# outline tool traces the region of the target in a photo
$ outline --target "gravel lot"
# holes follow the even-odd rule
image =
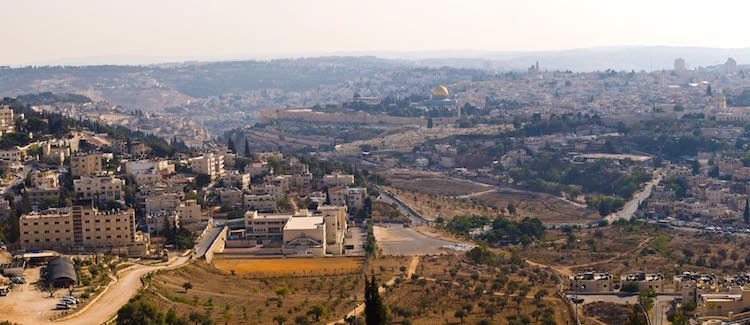
[[[374,233],[378,245],[382,250],[384,255],[395,255],[399,256],[420,255],[427,255],[443,253],[447,251],[439,248],[443,245],[452,244],[451,242],[426,236],[411,228],[404,228],[403,226],[394,224],[387,226],[374,226]]]

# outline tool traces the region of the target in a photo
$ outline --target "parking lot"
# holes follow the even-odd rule
[[[409,256],[412,255],[427,255],[445,253],[441,246],[445,245],[454,244],[451,242],[429,237],[424,235],[412,228],[405,228],[399,224],[393,224],[382,226],[375,226],[373,230],[378,245],[382,250],[383,255]]]
[[[63,313],[66,311],[55,310],[57,304],[62,297],[69,294],[68,290],[58,290],[51,298],[49,293],[41,291],[37,288],[35,283],[39,280],[40,270],[39,266],[34,268],[29,268],[24,271],[24,276],[27,280],[26,284],[16,285],[7,296],[0,297],[0,308],[3,312],[2,318],[15,322],[21,322],[26,325],[31,321],[30,318],[36,323],[49,323],[49,318]]]

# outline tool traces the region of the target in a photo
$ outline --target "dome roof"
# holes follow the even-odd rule
[[[449,95],[449,93],[446,87],[442,85],[439,85],[432,90],[432,96],[435,97],[448,97]]]

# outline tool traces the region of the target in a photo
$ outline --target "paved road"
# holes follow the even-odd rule
[[[381,194],[378,198],[378,200],[388,204],[396,204],[399,211],[410,219],[412,226],[426,225],[430,225],[429,221],[425,219],[407,206],[404,202],[384,190],[381,189]]]
[[[168,264],[156,266],[135,265],[121,271],[116,282],[109,287],[106,292],[102,293],[97,300],[92,302],[85,308],[67,319],[56,322],[51,321],[44,316],[55,306],[57,299],[49,298],[49,294],[42,292],[28,284],[24,285],[23,291],[17,295],[13,293],[0,299],[0,315],[0,319],[26,325],[51,324],[78,325],[102,324],[116,315],[117,311],[133,297],[142,286],[141,278],[149,272],[160,269],[170,269],[183,265],[188,261],[188,257],[178,257]],[[61,290],[54,295],[59,298],[68,292]],[[23,303],[19,304],[15,299],[21,299]]]
[[[215,226],[208,230],[198,244],[194,247],[193,258],[200,258],[204,256],[207,250],[213,242],[214,240],[219,234],[223,228],[225,220],[220,220],[215,222]]]
[[[404,256],[438,254],[444,251],[439,248],[444,245],[454,244],[452,242],[430,237],[423,234],[412,228],[406,228],[397,224],[390,226],[374,226],[374,234],[378,245],[382,250],[384,255],[397,255]]]
[[[640,204],[646,199],[650,197],[653,187],[661,181],[662,177],[662,170],[660,169],[655,171],[656,177],[646,184],[643,190],[635,194],[633,198],[624,205],[622,209],[615,213],[609,215],[604,218],[611,223],[616,220],[623,219],[629,220],[637,210]]]
[[[669,306],[674,299],[674,296],[668,295],[658,295],[655,300],[651,322],[653,325],[660,324],[668,324],[667,317]],[[599,301],[604,302],[608,302],[620,304],[633,304],[637,303],[637,296],[633,295],[626,296],[610,295],[577,295],[585,301],[578,306],[580,306]],[[661,315],[661,320],[659,320],[659,315]],[[582,309],[578,311],[582,313]]]

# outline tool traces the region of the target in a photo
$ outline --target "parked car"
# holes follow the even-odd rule
[[[71,309],[71,306],[67,304],[63,303],[59,303],[56,305],[56,309],[65,309],[63,310]]]
[[[26,282],[26,278],[24,277],[17,277],[13,279],[14,283],[19,284],[25,284]]]
[[[72,300],[76,303],[78,303],[78,298],[77,298],[73,296],[64,296],[63,299],[67,299]]]
[[[65,297],[61,299],[61,303],[64,303],[72,305],[76,305],[78,303],[75,299],[66,298]]]

